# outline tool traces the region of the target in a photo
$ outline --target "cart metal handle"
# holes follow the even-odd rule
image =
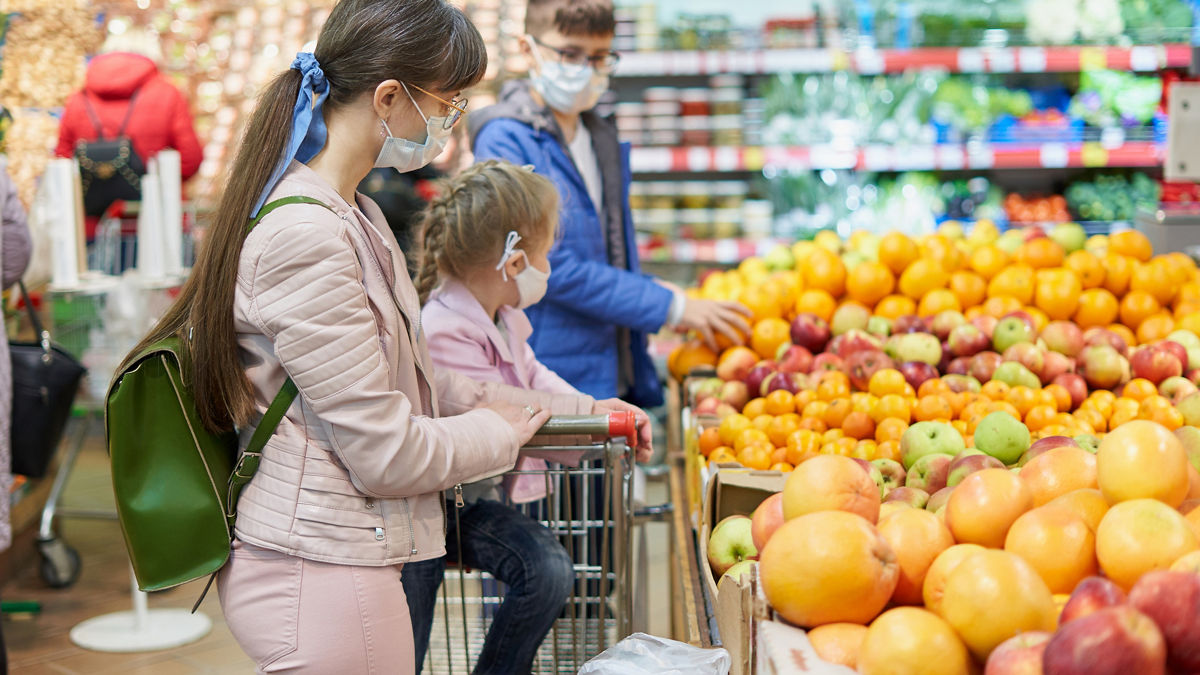
[[[616,411],[605,414],[572,416],[568,415],[551,416],[547,422],[537,431],[537,435],[579,435],[602,436],[611,438],[622,437],[632,440],[637,439],[637,426],[635,414],[630,411]]]

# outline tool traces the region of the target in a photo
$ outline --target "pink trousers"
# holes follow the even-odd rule
[[[231,558],[218,577],[218,592],[225,620],[240,647],[257,663],[257,673],[354,674],[410,674],[414,672],[414,647],[409,612],[401,581],[401,566],[367,567],[314,562],[234,540]]]

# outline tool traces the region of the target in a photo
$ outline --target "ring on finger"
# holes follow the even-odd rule
[[[524,409],[529,415],[531,417],[535,416],[538,412],[535,408],[530,405],[525,405]]]

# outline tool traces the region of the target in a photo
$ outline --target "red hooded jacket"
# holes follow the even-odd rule
[[[197,172],[203,157],[203,150],[196,134],[187,101],[179,90],[162,75],[153,61],[141,55],[115,52],[94,57],[88,65],[84,89],[71,95],[66,104],[61,120],[56,155],[67,158],[72,157],[78,140],[95,140],[99,135],[84,102],[85,95],[100,122],[106,138],[116,137],[129,110],[129,102],[135,91],[139,93],[125,130],[139,156],[145,161],[163,149],[176,149],[181,155],[182,178],[186,180]],[[88,219],[88,238],[94,236],[95,223]]]

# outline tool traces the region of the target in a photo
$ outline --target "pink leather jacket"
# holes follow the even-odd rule
[[[403,257],[376,204],[359,194],[353,208],[326,181],[306,166],[294,161],[267,201],[298,194],[317,198],[333,209],[315,205],[286,205],[266,216],[248,236],[241,253],[234,310],[242,357],[260,411],[264,412],[289,374],[301,393],[266,446],[260,468],[239,499],[236,537],[256,545],[316,561],[376,566],[434,558],[444,554],[443,490],[509,470],[517,460],[518,440],[510,426],[495,412],[477,407],[495,399],[547,408],[556,415],[591,411],[592,399],[577,395],[555,395],[478,382],[443,368],[434,370],[422,333],[418,295],[404,269]],[[242,443],[248,442],[252,427],[243,432]]]

